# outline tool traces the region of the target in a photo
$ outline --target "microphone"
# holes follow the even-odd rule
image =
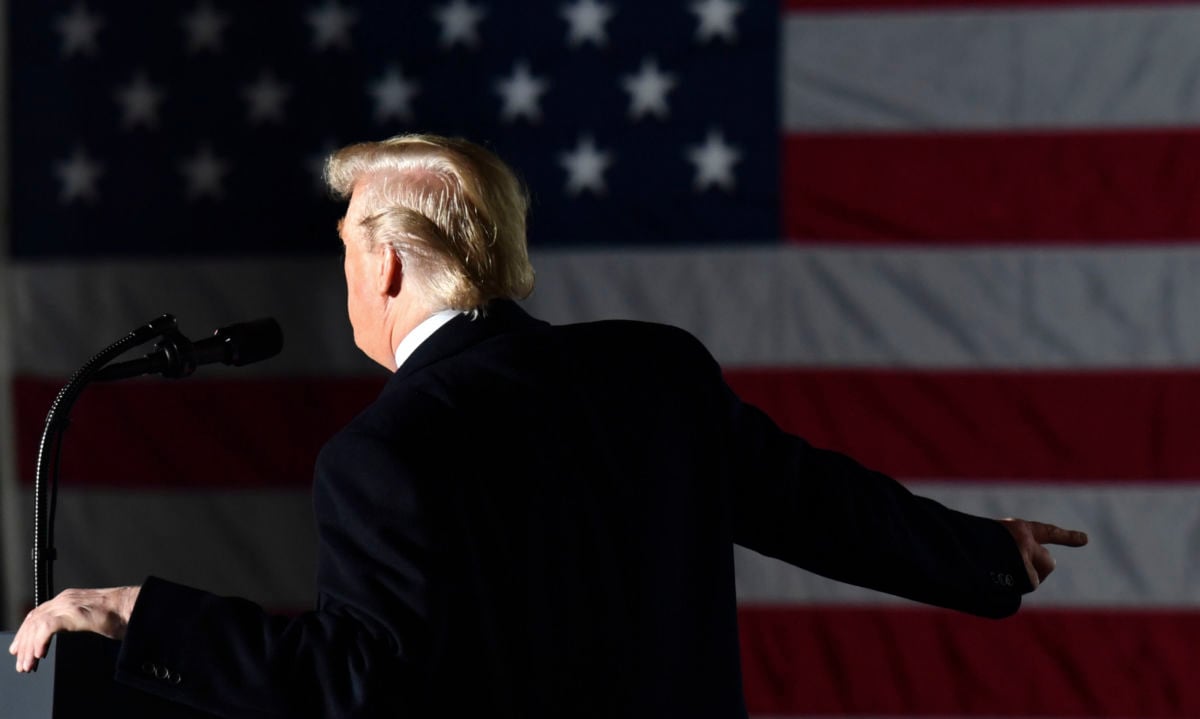
[[[219,362],[227,365],[242,366],[273,357],[281,351],[283,342],[281,327],[274,318],[263,318],[231,325],[216,330],[211,337],[192,342],[176,330],[168,331],[152,352],[139,359],[109,365],[98,371],[92,379],[96,381],[109,381],[149,374],[156,374],[175,379],[190,376],[198,366]]]

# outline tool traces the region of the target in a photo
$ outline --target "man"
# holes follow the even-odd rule
[[[117,680],[224,717],[277,716],[724,717],[743,716],[731,552],[734,542],[833,578],[984,616],[1008,616],[1054,566],[1044,543],[1083,545],[1087,537],[1046,524],[972,517],[913,496],[893,480],[785,433],[729,391],[715,362],[693,337],[675,328],[625,321],[554,327],[529,317],[511,301],[529,295],[534,277],[525,252],[526,198],[511,171],[496,156],[469,142],[429,136],[407,136],[345,148],[327,163],[327,181],[350,202],[342,223],[349,315],[359,349],[394,373],[378,399],[324,447],[316,467],[314,506],[320,535],[317,610],[295,618],[269,617],[249,601],[220,597],[151,577],[140,587],[66,591],[30,613],[11,647],[19,671],[31,670],[55,631],[92,631],[123,639]]]

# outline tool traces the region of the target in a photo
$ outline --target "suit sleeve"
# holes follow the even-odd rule
[[[272,616],[248,600],[219,596],[152,577],[143,584],[118,660],[117,680],[162,697],[223,717],[393,717],[423,715],[422,670],[428,643],[424,599],[427,543],[412,483],[408,482],[391,449],[370,437],[344,432],[324,449],[317,465],[314,499],[319,531],[318,609],[293,617]]]
[[[916,496],[892,478],[866,468],[842,454],[813,447],[807,441],[784,432],[760,410],[741,401],[722,381],[719,392],[728,430],[734,540],[738,544],[830,578],[926,603],[989,617],[1003,617],[1018,611],[1021,594],[1032,589],[1015,542],[999,522],[951,510],[932,500]]]

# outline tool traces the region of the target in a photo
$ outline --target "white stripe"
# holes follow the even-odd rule
[[[948,368],[1159,368],[1200,364],[1200,247],[1187,245],[1086,249],[1055,248],[977,249],[812,248],[783,245],[730,250],[587,252],[543,252],[535,255],[539,284],[527,308],[551,322],[572,322],[617,317],[672,323],[693,331],[725,366],[874,366]],[[168,310],[177,315],[186,334],[199,337],[218,325],[268,314],[278,317],[287,335],[283,355],[269,362],[236,371],[243,375],[351,375],[381,371],[355,349],[345,316],[343,280],[331,261],[68,264],[28,263],[15,266],[11,285],[16,309],[16,369],[40,376],[66,377],[94,353],[136,325]]]
[[[944,250],[773,246],[746,250],[609,254],[565,253],[540,257],[539,289],[532,304],[550,321],[569,321],[609,315],[676,323],[696,333],[726,366],[909,366],[939,368],[1010,368],[1153,367],[1196,363],[1200,350],[1200,247]]]
[[[378,369],[356,349],[346,315],[344,282],[339,263],[333,259],[274,259],[268,260],[216,260],[24,262],[15,264],[10,288],[17,338],[16,367],[19,372],[43,376],[68,376],[95,353],[147,321],[164,313],[175,314],[186,337],[205,337],[217,327],[266,315],[278,318],[285,331],[284,354],[271,362],[238,371],[239,375],[257,372],[268,374],[362,374]]]
[[[32,541],[19,509],[20,497],[17,476],[15,431],[12,400],[13,348],[12,314],[4,292],[0,292],[0,573],[0,585],[3,593],[0,597],[0,627],[16,627],[20,617],[20,609],[28,600],[33,585],[29,574],[32,570],[27,558]],[[7,227],[0,230],[0,288],[9,286],[10,273],[4,239],[7,235]]]
[[[21,609],[29,599],[32,587],[31,568],[28,551],[32,547],[31,534],[20,511],[20,492],[17,479],[15,430],[12,399],[13,349],[12,313],[3,292],[0,292],[0,594],[0,628],[17,627],[21,616]],[[8,286],[10,273],[3,237],[7,237],[7,228],[0,229],[0,287]],[[0,13],[5,9],[0,4]]]
[[[1029,9],[978,9],[892,12],[792,13],[783,20],[783,127],[791,132],[960,129],[1101,128],[1196,125],[1200,114],[1200,89],[1195,82],[1200,69],[1200,8],[1188,2],[1154,6]]]
[[[247,597],[267,607],[278,609],[311,609],[315,599],[315,531],[308,492],[300,490],[243,490],[237,491],[93,490],[64,488],[59,497],[55,539],[59,558],[54,570],[55,589],[135,584],[152,574],[221,594]]]
[[[59,504],[57,586],[106,586],[140,581],[146,574],[157,574],[225,594],[248,596],[270,607],[311,607],[315,543],[308,493],[302,490],[210,491],[137,491],[64,489]],[[1089,531],[1091,542],[1086,549],[1053,548],[1059,566],[1042,588],[1026,599],[1026,606],[1122,607],[1133,608],[1200,607],[1200,553],[1195,552],[1195,537],[1200,535],[1200,483],[1174,483],[1148,487],[1096,484],[1049,485],[927,482],[911,484],[914,491],[970,513],[993,517],[1022,516]],[[832,582],[739,548],[737,555],[737,580],[740,600],[751,603],[825,604],[888,604],[904,600]]]
[[[925,482],[909,484],[913,491],[968,513],[991,517],[1024,517],[1089,532],[1090,544],[1082,549],[1051,547],[1058,566],[1042,587],[1025,599],[1025,607],[1200,608],[1200,557],[1195,548],[1195,538],[1200,535],[1200,483],[1175,483],[1151,486],[1069,484],[1065,485]],[[739,599],[751,603],[879,604],[906,601],[796,571],[747,550],[737,550]]]

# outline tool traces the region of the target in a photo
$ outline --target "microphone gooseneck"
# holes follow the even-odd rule
[[[97,369],[129,349],[176,329],[176,320],[172,315],[165,314],[133,330],[89,359],[59,392],[48,411],[37,455],[34,498],[34,542],[31,554],[34,570],[34,607],[49,597],[52,586],[52,562],[57,558],[53,540],[53,521],[55,516],[58,470],[62,436],[67,426],[70,408]],[[54,459],[52,466],[49,460],[52,454]]]
[[[53,528],[63,436],[67,428],[70,409],[89,381],[96,380],[114,380],[146,374],[160,374],[166,377],[181,378],[191,375],[199,365],[219,362],[227,365],[242,366],[275,356],[282,350],[282,329],[272,317],[232,325],[216,330],[212,337],[193,342],[182,335],[173,316],[165,314],[132,331],[96,354],[79,369],[57,395],[48,412],[38,450],[35,476],[32,561],[33,565],[34,607],[47,600],[53,591],[52,564],[56,557]],[[156,338],[162,338],[151,353],[140,359],[109,365],[118,355]]]

